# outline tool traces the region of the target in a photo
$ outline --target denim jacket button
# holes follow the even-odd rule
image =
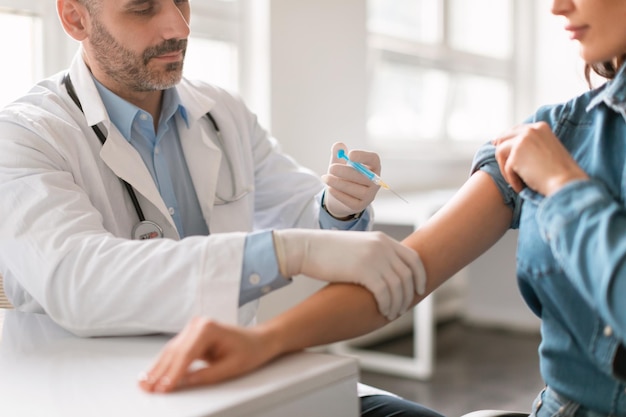
[[[608,325],[606,326],[605,326],[603,330],[604,336],[608,337],[612,336],[613,332],[612,327]]]

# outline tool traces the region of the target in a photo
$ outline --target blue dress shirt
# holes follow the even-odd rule
[[[179,129],[188,128],[187,112],[175,88],[165,89],[160,119],[155,133],[153,117],[147,112],[119,97],[94,79],[97,88],[112,122],[141,156],[155,183],[172,217],[181,238],[194,235],[209,235],[209,229],[203,216],[180,143]],[[292,282],[289,278],[281,276],[276,258],[271,230],[249,233],[245,241],[240,290],[239,305],[243,305]],[[358,219],[347,221],[334,219],[326,210],[320,209],[320,227],[326,229],[353,230],[366,230],[370,219],[367,211]],[[177,113],[186,125],[180,126],[177,122]]]

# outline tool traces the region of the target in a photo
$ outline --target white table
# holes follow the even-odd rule
[[[12,310],[0,310],[0,319],[4,316],[3,332],[0,342],[0,415],[13,417],[132,416],[174,416],[267,417],[298,416],[302,417],[333,416],[357,417],[360,413],[357,395],[358,366],[354,359],[309,352],[298,353],[283,357],[251,374],[222,384],[167,394],[149,394],[141,391],[136,382],[137,376],[147,368],[167,340],[165,336],[91,338],[77,338],[52,322],[48,316],[22,313]]]

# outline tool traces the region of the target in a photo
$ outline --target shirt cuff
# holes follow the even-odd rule
[[[320,207],[319,224],[321,229],[334,230],[340,230],[363,231],[368,230],[371,217],[371,208],[368,208],[362,212],[359,216],[352,219],[342,220],[337,219],[330,214],[323,205],[325,195],[322,193]]]
[[[239,300],[239,307],[249,302],[257,299],[275,290],[283,287],[289,284],[293,280],[283,277],[280,273],[274,247],[273,239],[271,230],[249,233],[245,238],[242,270]]]

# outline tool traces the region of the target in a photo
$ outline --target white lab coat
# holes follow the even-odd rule
[[[41,82],[27,95],[0,112],[0,271],[4,276],[6,292],[15,307],[25,311],[46,313],[68,330],[82,336],[136,334],[179,331],[191,316],[201,314],[226,323],[247,325],[254,321],[256,301],[237,309],[244,240],[247,232],[260,229],[294,227],[317,228],[322,185],[319,178],[280,152],[277,144],[257,122],[256,118],[239,99],[218,88],[202,83],[184,80],[176,87],[188,111],[190,127],[178,120],[182,146],[203,213],[211,233],[209,237],[191,237],[180,240],[169,212],[140,156],[110,121],[86,66],[79,53],[68,70],[84,110],[84,116],[68,95],[60,74]],[[146,218],[160,224],[166,238],[147,241],[131,240],[131,231],[139,218],[119,178],[123,178],[135,188]],[[205,115],[210,110],[222,132],[239,190],[248,187],[251,191],[238,201],[222,205],[214,205],[215,195],[231,197],[232,176],[225,161],[224,150],[216,144],[215,132]],[[97,124],[109,135],[103,147],[90,127]]]

